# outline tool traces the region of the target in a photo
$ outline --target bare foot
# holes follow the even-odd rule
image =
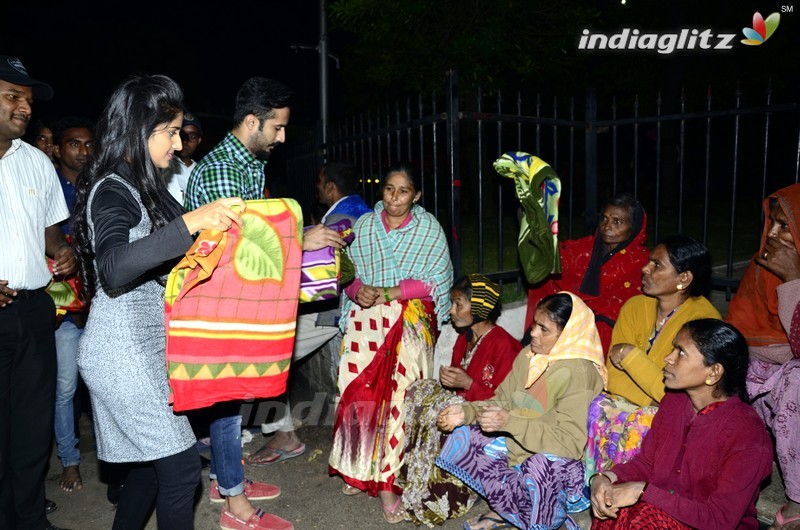
[[[305,446],[299,439],[294,432],[287,432],[277,431],[273,437],[257,451],[245,457],[245,461],[251,465],[266,465],[295,456],[299,456],[305,450]]]
[[[59,482],[59,486],[63,491],[68,492],[76,491],[82,489],[82,481],[78,465],[68,466],[64,468]]]

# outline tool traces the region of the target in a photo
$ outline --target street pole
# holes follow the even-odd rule
[[[328,56],[327,33],[327,28],[325,4],[325,0],[320,0],[320,24],[319,57],[320,95],[321,140],[323,147],[323,160],[327,163],[326,156],[327,148],[328,104]]]

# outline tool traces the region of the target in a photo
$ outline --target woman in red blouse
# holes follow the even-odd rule
[[[761,482],[770,475],[772,467],[772,444],[763,421],[745,401],[747,397],[745,383],[748,360],[748,347],[742,334],[732,325],[716,319],[701,319],[686,322],[673,341],[674,349],[665,359],[664,378],[667,391],[655,416],[651,430],[643,442],[641,452],[628,462],[614,466],[610,471],[593,475],[590,479],[592,509],[596,518],[592,528],[602,530],[652,528],[675,529],[758,529],[755,504]]]
[[[608,352],[613,327],[623,304],[630,298],[641,293],[641,269],[648,262],[649,250],[646,246],[647,216],[638,200],[630,194],[622,193],[613,197],[605,204],[596,233],[576,240],[562,241],[559,246],[562,272],[530,287],[528,294],[528,307],[525,330],[531,326],[536,308],[540,300],[546,296],[562,291],[572,292],[581,298],[594,313],[604,352]]]
[[[467,512],[477,498],[476,494],[453,476],[436,467],[433,463],[447,434],[442,433],[436,426],[437,414],[448,405],[465,401],[484,400],[492,397],[497,386],[505,379],[523,346],[506,331],[495,323],[501,314],[500,286],[480,274],[472,274],[457,280],[451,291],[451,320],[459,335],[456,341],[450,366],[441,366],[439,382],[429,379],[416,382],[409,389],[406,399],[406,451],[405,455],[403,503],[411,520],[417,524],[441,524],[448,518],[459,517]]]

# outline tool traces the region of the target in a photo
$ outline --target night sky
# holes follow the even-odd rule
[[[203,117],[207,137],[200,151],[210,148],[229,127],[235,93],[242,82],[254,74],[284,80],[296,93],[290,127],[303,129],[312,125],[319,115],[318,53],[314,49],[292,50],[291,45],[316,46],[319,38],[319,0],[273,0],[216,2],[212,3],[163,1],[117,2],[85,2],[46,1],[41,3],[0,0],[0,53],[20,57],[32,76],[54,86],[55,100],[35,103],[34,117],[80,114],[96,119],[113,89],[129,74],[154,73],[170,75],[184,88],[186,107]],[[774,51],[800,49],[800,6],[786,0],[728,2],[719,0],[687,8],[692,2],[671,3],[669,19],[738,32],[735,51],[724,59],[735,67],[743,59],[754,58],[737,75],[750,79],[766,77],[758,66],[798,71],[797,63]],[[653,13],[659,0],[628,0],[624,8],[619,0],[596,2],[607,28],[620,23],[620,13],[628,14],[643,27],[660,25]],[[773,42],[751,49],[738,44],[742,30],[757,9],[765,16],[785,6],[793,10],[783,14]],[[329,62],[331,119],[343,109],[336,104],[342,74]],[[663,63],[664,80],[641,80],[641,85],[670,82],[671,58],[650,54],[652,59]],[[595,58],[599,69],[604,61],[635,62],[626,55],[597,53]],[[342,55],[343,46],[332,31],[329,52]],[[714,54],[699,54],[694,56],[713,69]],[[713,4],[720,5],[720,10],[710,9]],[[568,53],[584,53],[572,48]],[[575,34],[575,49],[580,35]]]
[[[166,74],[180,83],[184,90],[186,107],[202,115],[218,115],[218,119],[206,118],[207,129],[229,129],[235,94],[242,82],[254,75],[276,78],[287,83],[296,93],[292,119],[298,125],[314,120],[318,112],[318,53],[314,50],[292,51],[291,44],[316,46],[319,38],[319,0],[214,2],[210,10],[198,2],[51,2],[38,4],[0,0],[0,4],[9,4],[0,13],[0,54],[20,57],[33,78],[47,82],[55,89],[53,102],[36,102],[33,117],[79,114],[95,119],[116,86],[131,73]],[[214,138],[202,147],[213,147]],[[337,75],[332,65],[330,75]]]

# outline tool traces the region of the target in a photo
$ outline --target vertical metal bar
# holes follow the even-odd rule
[[[735,234],[736,212],[736,204],[738,169],[739,143],[740,115],[737,113],[734,117],[734,143],[731,205],[730,224],[727,261],[726,274],[726,279],[732,279],[733,275],[733,250]],[[737,81],[736,98],[736,110],[739,110],[741,106],[741,89]],[[726,294],[730,294],[730,288],[728,288]]]
[[[399,101],[395,100],[395,111],[397,130],[395,135],[396,147],[396,154],[398,162],[403,160],[402,149],[402,140],[401,131],[399,126],[401,122],[400,108]],[[411,163],[410,158],[407,162]]]
[[[554,123],[552,128],[553,136],[553,154],[552,158],[549,162],[551,166],[556,173],[558,172],[558,126]],[[553,119],[556,120],[558,119],[558,107],[557,96],[553,96]]]
[[[392,137],[390,130],[391,126],[391,111],[390,104],[386,104],[386,119],[385,123],[386,131],[386,146],[387,165],[388,167],[398,162],[393,158],[392,151],[393,144]]]
[[[538,118],[541,118],[541,97],[540,93],[537,93],[536,109],[536,113],[535,115],[537,119],[535,129],[535,136],[536,154],[538,157],[541,152],[541,125],[538,120]]]
[[[407,125],[406,128],[407,135],[406,139],[407,147],[407,159],[411,162],[413,158],[412,151],[412,128]],[[409,125],[412,119],[410,97],[406,97],[406,123]],[[420,178],[420,187],[423,180],[424,182],[424,160],[420,156],[419,168]],[[424,198],[423,203],[424,205]]]
[[[437,121],[434,121],[432,126],[433,146],[434,174],[434,204],[435,216],[439,219],[439,175],[438,152],[439,151],[438,144],[438,132]],[[432,115],[437,116],[436,97],[435,90],[432,94]]]
[[[586,235],[593,233],[596,227],[597,203],[597,132],[594,124],[597,120],[596,97],[595,91],[593,87],[588,87],[586,92],[585,125],[585,152],[586,160],[585,183],[585,229],[584,231]],[[570,193],[570,201],[572,201],[572,193]],[[570,231],[570,239],[573,235]]]
[[[800,182],[800,120],[798,120],[799,125],[798,128],[798,139],[796,155],[795,170],[795,183]]]
[[[522,124],[521,122],[517,124],[517,151],[522,151]],[[517,90],[517,116],[522,116],[522,100],[521,91]]]
[[[497,256],[498,270],[503,270],[502,236],[503,231],[502,200],[502,193],[498,193],[498,211],[497,242]],[[498,147],[501,157],[503,153],[502,146],[502,138],[503,128],[502,121],[498,120],[497,127],[497,141]],[[498,91],[496,102],[497,113],[502,115],[502,105],[503,101],[501,92]]]
[[[420,124],[418,129],[419,151],[420,160],[424,161],[425,157],[424,152],[424,148],[425,144],[424,139],[424,128],[422,124]],[[422,200],[426,208],[429,209],[430,200],[426,196],[426,179],[423,172],[421,172],[421,180],[420,184],[422,193]],[[423,105],[422,94],[419,94],[417,104],[420,121],[423,116],[424,110]],[[424,163],[420,165],[424,167]],[[434,159],[434,165],[436,163]]]
[[[764,147],[763,165],[761,198],[766,197],[767,193],[766,188],[768,161],[768,156],[769,138],[771,113],[767,110],[765,113],[765,124]],[[772,89],[771,82],[771,78],[770,76],[768,83],[766,104],[768,109],[771,103]]]
[[[450,208],[452,239],[452,258],[455,277],[459,277],[461,273],[461,256],[460,241],[461,229],[460,206],[460,162],[459,158],[460,150],[460,132],[458,90],[458,74],[457,70],[450,70],[448,78],[449,80],[447,119],[448,157],[450,168],[451,195]]]
[[[477,196],[478,202],[477,206],[478,216],[478,242],[477,251],[478,255],[477,272],[484,272],[484,253],[483,210],[483,181],[482,160],[483,138],[483,124],[480,118],[482,110],[482,91],[479,85],[476,90],[476,107],[479,118],[477,121],[477,132],[478,170],[478,185]]]
[[[570,125],[569,130],[569,181],[571,187],[574,180],[575,156],[575,125]],[[575,116],[575,104],[574,97],[570,97],[570,119],[574,124]],[[570,235],[572,231],[572,220],[570,217]],[[572,195],[572,190],[570,190],[570,195]]]
[[[618,185],[617,181],[618,177],[618,156],[617,152],[618,148],[617,141],[617,126],[615,123],[612,127],[612,194],[615,195],[618,193]],[[616,97],[612,95],[612,121],[616,122],[617,112]]]
[[[710,166],[711,156],[710,152],[711,148],[711,129],[712,123],[710,115],[706,118],[706,134],[705,157],[705,174],[703,220],[703,243],[707,245],[708,239],[708,231],[710,219],[709,209],[710,205]],[[710,85],[708,86],[707,95],[707,112],[710,114],[712,107],[712,93]]]
[[[685,91],[682,87],[681,92],[681,113],[680,128],[679,151],[679,190],[678,213],[678,227],[677,229],[679,233],[683,233],[683,206],[684,188],[685,134],[685,110],[686,98]]]
[[[657,242],[659,240],[661,201],[661,122],[659,118],[656,124],[656,158],[655,162],[656,166],[655,171],[655,222],[654,237]],[[662,102],[661,92],[659,89],[657,96],[657,117],[660,118]]]

